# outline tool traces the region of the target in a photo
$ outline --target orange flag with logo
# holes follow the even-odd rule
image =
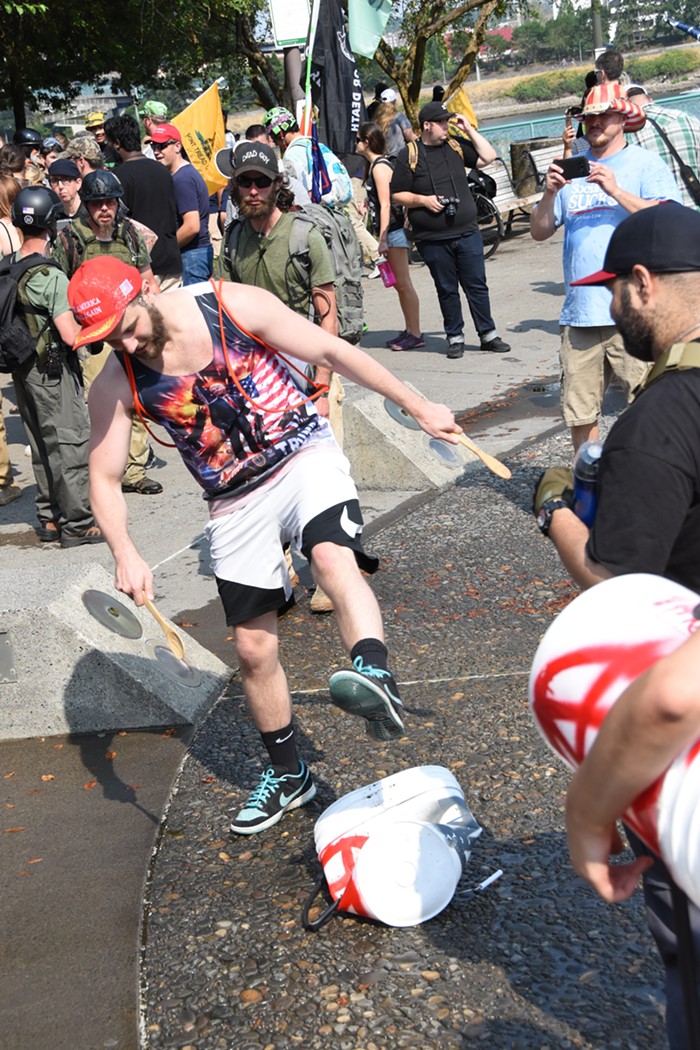
[[[172,122],[181,133],[184,148],[190,161],[203,177],[211,194],[226,186],[228,181],[219,171],[215,165],[214,158],[218,150],[225,148],[225,131],[218,86],[216,81],[184,110],[173,118]]]
[[[444,102],[445,107],[449,112],[462,114],[472,126],[478,129],[478,120],[464,87],[460,87],[449,99]]]

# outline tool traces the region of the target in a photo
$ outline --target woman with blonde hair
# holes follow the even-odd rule
[[[404,113],[399,112],[397,105],[398,96],[395,90],[389,88],[382,92],[380,104],[374,113],[373,121],[377,124],[385,136],[386,144],[386,156],[392,161],[408,142],[415,141],[417,137],[408,118]]]
[[[381,254],[386,256],[396,278],[395,286],[405,321],[405,330],[387,342],[386,346],[395,351],[417,349],[425,345],[420,326],[420,308],[418,296],[410,278],[408,257],[410,245],[404,229],[403,210],[391,204],[390,185],[394,166],[385,155],[386,144],[384,134],[376,123],[368,122],[359,126],[356,152],[368,162],[369,168],[365,183],[371,222],[379,242],[378,249]]]

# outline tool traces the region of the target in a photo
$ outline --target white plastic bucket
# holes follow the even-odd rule
[[[480,831],[465,801],[461,787],[450,771],[442,767],[426,766],[413,768],[358,789],[336,801],[318,818],[315,828],[315,842],[330,892],[339,910],[375,919],[394,926],[412,926],[433,917],[450,902],[470,852],[472,843]]]
[[[458,854],[432,824],[423,822],[386,820],[380,833],[370,836],[361,850],[338,904],[339,910],[374,919],[391,926],[404,927],[416,925],[435,916],[450,903],[462,873],[462,865]]]
[[[355,790],[343,796],[326,809],[316,821],[314,833],[317,851],[319,855],[328,843],[353,830],[365,828],[367,824],[388,811],[407,803],[411,820],[450,823],[461,820],[468,811],[460,784],[447,768],[436,766],[422,766],[408,769]]]
[[[610,579],[581,594],[561,613],[547,631],[535,655],[529,681],[530,700],[535,721],[546,742],[575,770],[594,742],[601,723],[626,686],[665,655],[675,651],[700,625],[700,595],[669,580],[646,574],[633,574]],[[665,861],[675,881],[695,904],[700,905],[700,739],[675,759],[666,774],[644,791],[625,814],[625,819],[642,840]]]

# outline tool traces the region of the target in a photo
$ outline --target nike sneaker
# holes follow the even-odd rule
[[[309,770],[304,762],[300,762],[300,772],[295,775],[288,773],[276,776],[272,765],[265,769],[257,786],[231,824],[230,829],[233,833],[245,835],[253,834],[263,831],[277,823],[287,810],[295,809],[305,804],[316,795],[316,787]]]
[[[371,738],[378,741],[398,740],[405,732],[401,715],[402,705],[395,680],[390,672],[364,663],[362,657],[358,656],[353,663],[354,670],[345,670],[334,673],[329,682],[330,695],[334,704],[348,713],[362,717],[366,720],[366,731]]]

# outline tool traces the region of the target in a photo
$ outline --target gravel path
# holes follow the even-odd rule
[[[373,538],[371,546],[382,555],[382,569],[373,582],[385,615],[392,662],[407,707],[407,737],[391,746],[370,743],[355,723],[328,703],[327,676],[345,662],[332,617],[312,617],[305,599],[281,621],[283,655],[293,692],[302,753],[311,763],[319,790],[316,800],[261,836],[231,838],[227,820],[256,781],[263,757],[257,735],[246,716],[237,681],[197,734],[179,780],[151,871],[143,964],[144,1023],[146,1046],[246,1050],[330,1047],[336,1050],[392,1050],[399,1047],[606,1048],[661,1050],[665,1046],[660,966],[644,922],[640,894],[624,905],[609,909],[574,875],[567,858],[562,813],[568,774],[539,738],[528,712],[527,675],[539,637],[574,592],[551,547],[540,537],[529,511],[534,480],[542,466],[568,458],[568,438],[561,434],[527,446],[508,460],[515,477],[505,484],[480,469]],[[433,920],[415,928],[397,929],[339,916],[315,935],[302,929],[300,909],[320,870],[313,846],[313,823],[327,805],[350,790],[401,769],[430,762],[453,770],[484,833],[474,849],[466,876],[474,885],[501,866],[505,875],[482,894],[452,904]]]

